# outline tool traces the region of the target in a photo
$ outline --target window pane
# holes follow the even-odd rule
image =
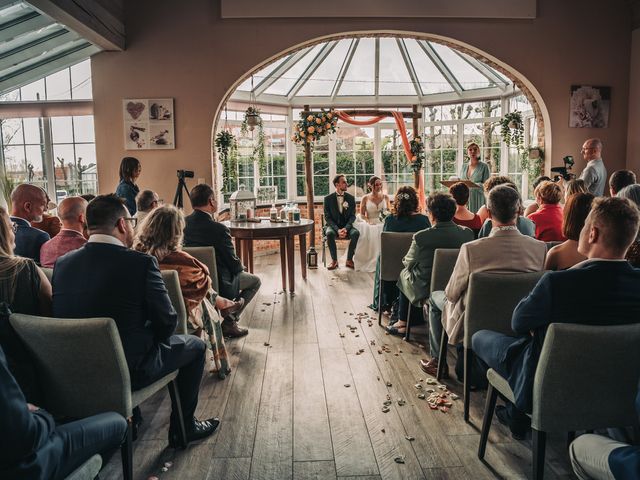
[[[40,144],[42,141],[41,128],[41,124],[42,120],[37,118],[24,118],[23,121],[25,141],[26,144]]]
[[[70,68],[71,73],[72,95],[72,99],[92,99],[92,89],[91,68],[90,59],[87,60],[75,65]]]
[[[45,88],[45,84],[44,79],[40,79],[21,88],[21,101],[37,101],[39,100],[44,101],[46,98]]]
[[[71,117],[51,117],[52,134],[53,142],[54,144],[63,143],[73,143],[73,132],[72,121]]]
[[[75,142],[95,142],[94,131],[94,125],[93,116],[73,116],[73,122],[74,134]]]
[[[2,127],[2,131],[3,143],[6,145],[10,145],[23,144],[24,142],[23,134],[22,123],[21,119],[5,119],[0,121]]]
[[[53,74],[46,77],[47,100],[54,100],[71,99],[70,82],[70,78],[69,69],[65,69],[61,71]]]

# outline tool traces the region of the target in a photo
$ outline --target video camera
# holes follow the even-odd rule
[[[554,182],[558,182],[562,177],[565,181],[569,181],[574,178],[575,178],[575,174],[569,172],[574,164],[574,159],[571,155],[563,157],[564,166],[560,167],[555,167],[551,168],[551,172],[558,173],[558,175],[554,175],[553,180]]]
[[[194,176],[194,171],[181,170],[177,170],[177,177],[180,179],[189,178],[193,178]]]

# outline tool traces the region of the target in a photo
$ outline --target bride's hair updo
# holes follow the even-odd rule
[[[415,189],[410,186],[404,186],[399,188],[395,196],[393,206],[393,214],[398,217],[409,216],[418,211],[418,197]]]
[[[374,175],[370,177],[367,183],[369,192],[370,191],[373,192],[374,186],[376,182],[376,181],[381,180],[379,177]]]

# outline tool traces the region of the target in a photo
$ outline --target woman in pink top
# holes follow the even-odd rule
[[[562,197],[562,190],[558,184],[550,181],[544,181],[537,186],[534,191],[536,202],[539,206],[538,210],[530,214],[528,218],[535,223],[536,227],[535,232],[535,238],[539,240],[547,242],[554,241],[562,241],[566,240],[563,234],[563,210],[560,204]]]

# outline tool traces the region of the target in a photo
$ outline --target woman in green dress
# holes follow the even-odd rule
[[[469,180],[481,186],[490,176],[490,170],[488,164],[480,160],[480,148],[475,142],[468,145],[467,150],[469,161],[464,163],[459,174],[460,180]],[[485,199],[482,188],[471,188],[469,200],[467,208],[475,214],[485,202]]]

